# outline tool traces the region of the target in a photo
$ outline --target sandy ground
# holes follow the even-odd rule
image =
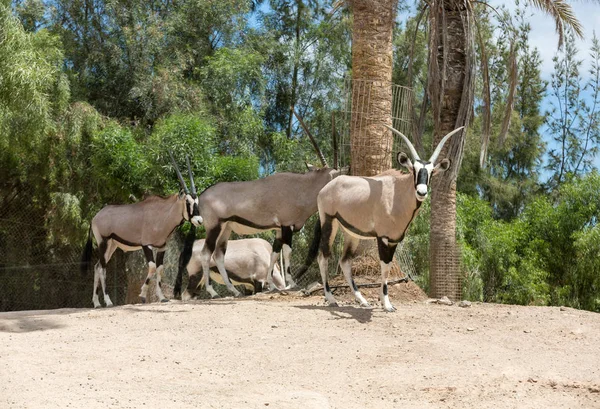
[[[407,284],[397,284],[390,293],[399,311],[386,314],[379,305],[364,310],[349,301],[336,308],[325,306],[321,296],[267,295],[247,298],[121,306],[108,309],[70,309],[0,313],[0,408],[303,408],[600,408],[600,315],[567,308],[532,307],[479,304],[466,308],[433,304],[418,297],[402,300]]]

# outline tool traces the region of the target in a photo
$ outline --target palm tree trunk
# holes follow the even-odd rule
[[[352,174],[366,176],[374,175],[390,168],[392,164],[391,160],[392,137],[389,131],[378,124],[383,123],[391,124],[392,94],[391,82],[392,78],[392,38],[397,0],[352,0],[351,4],[353,13],[352,58],[352,93],[351,144],[352,148],[351,152]]]
[[[472,74],[473,66],[473,55],[472,16],[467,3],[455,0],[434,1],[430,15],[431,21],[429,91],[435,123],[434,141],[433,146],[437,146],[442,137],[459,126],[467,126],[472,113],[474,83]],[[457,133],[444,147],[440,159],[446,157],[451,160],[452,166],[448,171],[432,179],[430,246],[430,296],[437,298],[447,296],[452,299],[460,299],[461,295],[460,255],[456,239],[456,181],[462,160],[464,143],[464,133]]]

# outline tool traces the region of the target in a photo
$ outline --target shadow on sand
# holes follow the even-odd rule
[[[162,314],[177,313],[186,313],[193,311],[189,309],[177,308],[165,308],[164,306],[171,305],[169,306],[182,305],[228,305],[235,304],[235,301],[228,299],[202,299],[198,300],[181,301],[177,300],[166,303],[131,304],[121,306],[120,308],[129,313],[158,313]]]
[[[22,311],[8,312],[0,314],[0,332],[17,333],[22,333],[49,330],[63,328],[64,325],[51,318],[52,315],[65,315],[82,311],[79,309],[55,309],[57,310]]]
[[[372,321],[373,311],[373,307],[366,308],[355,306],[347,306],[337,307],[313,305],[302,305],[298,306],[292,306],[295,308],[309,310],[321,310],[329,313],[336,319],[353,319],[360,323],[366,323]]]

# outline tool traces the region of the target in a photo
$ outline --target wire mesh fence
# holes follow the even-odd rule
[[[340,134],[340,158],[342,166],[350,164],[351,156],[354,161],[353,166],[364,167],[355,161],[366,161],[368,157],[376,156],[378,161],[387,164],[383,168],[395,167],[393,156],[405,146],[404,142],[394,134],[391,139],[385,139],[383,145],[378,141],[366,137],[370,126],[379,126],[379,116],[374,116],[371,96],[375,87],[382,87],[389,88],[392,97],[391,112],[392,126],[410,138],[413,92],[411,88],[389,83],[381,83],[381,81],[346,79],[342,93],[341,107],[336,126]],[[376,151],[373,155],[369,154],[372,150]]]
[[[57,243],[47,240],[52,234],[49,227],[36,221],[45,220],[46,210],[27,202],[17,200],[0,214],[0,311],[31,309],[47,309],[69,307],[92,307],[93,270],[80,274],[80,262],[83,242],[78,240],[68,243]],[[119,305],[139,302],[140,289],[147,276],[147,265],[142,251],[126,253],[117,249],[107,266],[107,292],[114,304]],[[342,165],[349,164],[351,150],[364,147],[351,146],[350,131],[358,132],[372,124],[370,117],[369,88],[375,85],[368,81],[353,81],[347,80],[343,93],[342,114],[336,120],[341,136],[341,153]],[[313,262],[305,274],[298,278],[298,270],[306,261],[309,246],[313,238],[314,226],[318,219],[317,215],[313,215],[302,230],[294,234],[291,271],[299,287],[305,288],[321,280],[317,263]],[[162,291],[167,298],[172,298],[184,237],[178,228],[169,241],[165,256]],[[407,135],[410,134],[411,89],[390,84],[385,85],[391,88],[392,98],[392,122],[394,127]],[[397,270],[416,278],[416,272],[409,253],[399,245],[396,254]],[[340,274],[338,263],[343,244],[339,231],[329,262],[330,278]],[[395,135],[383,155],[389,156],[400,149],[401,142]],[[152,281],[147,294],[148,302],[158,302]],[[216,291],[222,296],[230,295],[225,286],[213,283]],[[260,235],[272,243],[274,233]],[[200,290],[198,297],[207,298],[209,294]],[[183,273],[183,289],[187,283],[187,273]],[[96,264],[97,257],[91,263]],[[23,198],[30,197],[24,193]]]
[[[0,311],[33,310],[64,308],[88,308],[93,306],[92,301],[94,276],[93,267],[83,274],[79,271],[83,242],[59,247],[49,245],[45,239],[48,233],[44,226],[20,220],[13,214],[12,219],[0,219]],[[115,305],[140,303],[139,293],[149,271],[142,251],[124,253],[117,249],[108,264],[106,283],[107,293]],[[315,260],[301,277],[297,276],[299,268],[307,261],[308,249],[312,240],[318,216],[314,215],[308,220],[304,229],[294,234],[291,261],[291,272],[300,288],[306,288],[321,281],[318,264]],[[183,234],[178,228],[168,241],[164,262],[165,267],[162,279],[162,291],[167,298],[173,298],[173,289],[178,270],[179,260],[184,240]],[[329,261],[329,276],[333,278],[341,273],[338,267],[343,241],[338,236]],[[146,302],[159,302],[155,292],[155,281],[151,280]],[[399,269],[405,272],[411,272],[412,264],[399,255]],[[213,285],[218,294],[223,297],[231,295],[225,286],[213,281]],[[196,293],[197,298],[209,298],[209,294],[201,287]],[[272,243],[274,233],[266,233],[259,235]],[[187,272],[183,272],[183,289],[187,287]],[[237,285],[238,290],[250,294],[243,285]],[[105,304],[99,289],[100,303]],[[94,256],[92,264],[96,263],[98,257]]]

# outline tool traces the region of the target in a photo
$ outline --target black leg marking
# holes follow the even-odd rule
[[[384,296],[387,296],[388,294],[388,286],[385,282],[383,285],[383,289],[382,289]]]
[[[385,244],[382,239],[383,238],[378,237],[377,240],[380,260],[387,264],[391,262],[393,258],[397,244],[395,243],[391,243]]]
[[[200,284],[203,276],[203,272],[201,268],[198,273],[189,275],[188,287],[187,287],[189,292],[193,295]]]
[[[153,262],[154,262],[154,257],[152,249],[148,246],[142,246],[143,251],[146,259],[148,263]]]
[[[279,238],[275,238],[273,244],[273,252],[278,253],[280,253],[282,248],[282,240]]]
[[[352,287],[354,292],[357,292],[358,290],[358,288],[353,279],[351,281]]]
[[[291,249],[292,242],[292,238],[293,234],[291,227],[286,226],[282,226],[281,231],[281,236],[282,234],[281,240],[283,244],[287,244]]]
[[[344,252],[341,259],[341,262],[344,262],[354,258],[356,254],[356,248],[352,248],[352,246],[348,246],[344,248]]]
[[[99,261],[102,268],[106,268],[107,264],[107,260],[105,260],[105,255],[107,248],[107,240],[103,239],[103,241],[98,245],[98,249]]]
[[[218,225],[213,228],[207,231],[207,233],[204,245],[209,252],[211,257],[215,250],[217,240],[221,232],[221,225]],[[188,288],[195,290],[198,286],[200,282],[196,277],[189,276],[189,281]],[[210,272],[208,272],[206,280],[206,285],[210,287]],[[202,274],[196,274],[197,277],[202,277]],[[203,267],[201,270],[203,274]]]
[[[148,285],[149,285],[150,281],[151,280],[147,277],[145,281],[145,284]]]
[[[328,258],[331,254],[330,247],[330,240],[332,233],[332,225],[333,217],[326,214],[326,219],[324,224],[322,226],[322,233],[320,247],[322,253],[324,257]]]
[[[207,236],[205,241],[205,245],[212,255],[214,252],[216,245],[216,243],[221,232],[221,226],[219,225],[207,232]]]
[[[259,281],[255,281],[254,284],[254,293],[259,293],[263,292],[263,283]]]
[[[227,248],[227,239],[219,244],[219,251],[222,252],[223,255],[225,255]]]
[[[161,266],[163,263],[164,259],[165,251],[158,251],[157,254],[156,260],[156,264],[157,268]]]
[[[326,292],[330,292],[329,293],[331,292],[330,287],[328,281],[327,282],[326,280],[325,285]]]

